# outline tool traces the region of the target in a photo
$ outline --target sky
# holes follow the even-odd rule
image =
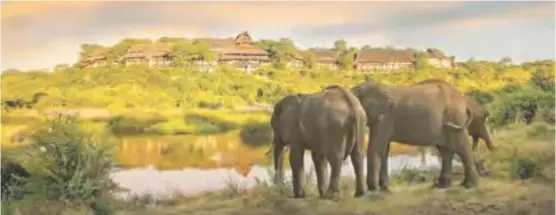
[[[419,49],[438,48],[459,60],[475,59],[494,60],[509,57],[515,62],[555,58],[555,1],[534,2],[530,1],[426,1],[386,2],[382,1],[320,2],[269,1],[217,2],[174,1],[160,2],[129,1],[63,2],[2,2],[1,18],[1,70],[9,68],[27,69],[50,68],[59,63],[73,63],[77,60],[80,44],[93,43],[104,45],[113,45],[123,38],[145,38],[156,39],[162,36],[187,37],[230,37],[247,30],[255,39],[277,39],[283,37],[292,38],[301,48],[316,47],[332,47],[335,40],[344,39],[351,46],[369,45],[374,46],[414,47]]]

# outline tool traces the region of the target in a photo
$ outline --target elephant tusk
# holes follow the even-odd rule
[[[460,126],[455,124],[456,123],[450,122],[445,123],[446,126],[459,130],[463,129],[464,128]]]

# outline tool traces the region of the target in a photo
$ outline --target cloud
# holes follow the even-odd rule
[[[554,2],[457,2],[452,4],[448,4],[441,8],[433,8],[430,10],[413,10],[413,8],[409,11],[404,11],[403,15],[395,16],[387,16],[383,19],[369,19],[364,22],[354,22],[347,24],[329,24],[315,28],[305,29],[299,29],[305,36],[334,35],[350,36],[375,32],[395,31],[400,32],[416,29],[442,30],[441,28],[450,28],[462,26],[469,27],[481,27],[501,24],[510,22],[518,19],[523,20],[554,17]]]
[[[458,18],[446,23],[445,26],[453,28],[463,28],[467,29],[476,28],[489,28],[498,27],[515,24],[517,22],[542,19],[554,19],[555,14],[554,11],[554,2],[530,2],[528,3],[514,4],[494,13],[486,13],[475,16],[466,16]]]
[[[67,11],[89,11],[100,6],[102,2],[74,2],[69,1],[59,2],[51,2],[42,1],[38,2],[2,2],[2,20],[7,21],[14,19],[29,17],[35,17],[44,15],[50,13],[54,12]]]
[[[426,29],[441,31],[456,27],[461,28],[481,28],[511,24],[514,20],[527,19],[534,19],[554,16],[554,3],[508,2],[464,2],[460,1],[440,2],[298,2],[170,2],[110,2],[106,1],[88,2],[2,2],[2,67],[18,67],[23,68],[51,66],[61,62],[74,62],[79,51],[79,45],[85,43],[97,43],[109,46],[126,37],[148,38],[153,39],[163,36],[231,36],[244,30],[248,30],[257,38],[289,37],[306,46],[314,46],[331,45],[335,39],[343,38],[353,45],[395,45],[399,42],[396,38],[404,34],[416,34]],[[417,42],[425,41],[431,38],[423,38]],[[48,57],[43,53],[52,53]]]

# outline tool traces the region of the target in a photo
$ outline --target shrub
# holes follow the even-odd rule
[[[25,188],[31,193],[26,199],[25,209],[34,214],[41,211],[40,205],[60,205],[59,210],[87,208],[96,214],[111,214],[110,199],[110,192],[114,185],[108,176],[113,163],[111,151],[114,142],[107,134],[96,135],[85,131],[74,117],[58,116],[44,122],[32,136],[31,149],[28,153],[29,157],[31,177]]]
[[[550,66],[552,67],[545,67],[537,68],[532,74],[531,79],[531,83],[545,91],[554,91],[555,89],[555,77],[554,66]]]
[[[164,117],[156,114],[155,115],[137,116],[128,116],[120,115],[112,118],[107,122],[107,126],[109,130],[118,135],[135,135],[149,132],[146,129],[158,123],[165,122],[168,120]]]
[[[240,137],[245,144],[251,146],[259,146],[269,144],[272,138],[272,129],[269,123],[264,122],[252,121],[248,121],[242,128],[240,132]]]
[[[473,98],[477,101],[482,104],[486,104],[490,103],[494,100],[494,96],[492,93],[486,92],[478,89],[474,89],[466,93],[466,95]]]
[[[508,126],[505,130],[500,132],[496,135],[495,140],[499,144],[495,153],[484,152],[486,157],[484,158],[485,166],[491,171],[495,177],[503,178],[524,179],[532,178],[554,180],[554,126],[537,122],[528,126],[521,124],[513,124]]]
[[[501,90],[499,94],[490,105],[489,109],[490,115],[489,123],[495,127],[500,127],[514,122],[523,121],[528,124],[532,122],[535,117],[539,118],[542,114],[544,118],[541,120],[548,122],[554,121],[554,117],[550,112],[554,110],[554,97],[552,93],[542,91],[532,87],[515,85],[508,85]]]

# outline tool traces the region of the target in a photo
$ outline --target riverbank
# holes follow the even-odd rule
[[[353,191],[352,180],[342,180],[342,199],[338,201],[320,200],[317,196],[315,189],[311,189],[307,198],[302,200],[285,197],[274,188],[261,185],[248,191],[235,191],[231,189],[227,191],[195,198],[181,198],[165,202],[145,204],[148,200],[143,199],[142,207],[125,209],[118,214],[129,215],[164,214],[168,215],[181,214],[209,215],[253,215],[257,214],[270,215],[287,214],[291,215],[314,214],[372,215],[385,214],[391,215],[468,214],[498,214],[502,215],[533,214],[554,214],[554,184],[529,181],[501,181],[494,179],[483,178],[480,189],[466,190],[456,185],[454,187],[442,190],[431,190],[429,182],[393,186],[392,193],[368,195],[359,199],[352,198]],[[287,188],[286,195],[291,191]]]
[[[498,149],[494,152],[488,152],[482,144],[474,154],[482,175],[479,188],[467,190],[457,186],[462,179],[461,168],[455,167],[453,187],[445,190],[428,189],[438,174],[438,170],[421,170],[409,167],[391,175],[391,194],[370,194],[360,199],[353,199],[353,179],[348,173],[341,181],[342,198],[337,201],[319,200],[314,183],[307,184],[307,198],[302,200],[291,198],[291,186],[288,181],[284,184],[268,183],[264,180],[253,178],[254,184],[251,189],[247,189],[236,181],[222,181],[214,180],[217,176],[200,177],[201,171],[187,176],[188,180],[182,180],[180,185],[187,187],[202,187],[196,183],[218,183],[219,189],[215,189],[210,193],[198,193],[196,197],[178,195],[168,200],[156,200],[148,192],[126,201],[112,198],[109,203],[102,203],[104,207],[113,207],[115,214],[130,215],[163,214],[213,214],[217,215],[234,214],[294,214],[347,214],[351,215],[362,214],[517,214],[553,214],[554,202],[554,126],[542,123],[534,123],[530,125],[515,124],[492,134],[493,142]],[[16,204],[24,205],[20,209],[29,210],[30,214],[36,214],[51,207],[61,207],[65,212],[71,209],[52,203],[38,203],[31,197]],[[132,175],[129,180],[144,187],[155,186],[148,183],[157,178],[156,174]],[[56,135],[65,135],[65,124],[58,124],[62,130],[54,130]],[[33,185],[52,183],[40,178],[36,178]],[[306,180],[311,183],[315,179],[307,162],[308,177],[313,180]],[[37,192],[34,197],[41,197],[40,190],[32,190],[36,187],[29,186],[30,191]],[[61,169],[58,165],[50,164],[49,169],[57,171]],[[341,171],[353,172],[347,163]],[[35,166],[44,159],[51,159],[47,156],[34,161]],[[180,179],[176,174],[168,174],[175,179]],[[82,133],[76,133],[75,139],[81,137]],[[86,154],[93,148],[79,152]],[[72,129],[75,123],[66,125]],[[53,141],[51,146],[55,146],[59,142]],[[77,212],[67,214],[91,214]],[[76,173],[87,170],[75,169]],[[252,168],[247,174],[254,175]],[[138,159],[146,158],[139,154]],[[67,144],[78,144],[71,141]],[[394,161],[393,156],[388,161]],[[39,169],[30,168],[35,171]]]
[[[176,214],[246,215],[255,214],[275,215],[282,214],[296,215],[307,214],[337,214],[354,215],[371,214],[375,215],[390,214],[396,215],[409,214],[421,215],[430,214],[498,214],[502,215],[525,214],[554,214],[554,126],[545,124],[534,124],[530,126],[512,125],[492,136],[498,150],[491,153],[481,148],[475,154],[476,159],[485,166],[481,170],[482,177],[478,188],[468,190],[458,186],[463,177],[461,168],[455,168],[453,187],[444,190],[431,189],[432,180],[437,176],[438,170],[423,171],[414,169],[406,169],[392,175],[391,194],[370,194],[360,199],[353,199],[353,177],[344,177],[341,182],[342,198],[338,201],[319,200],[315,184],[307,185],[307,199],[291,199],[291,187],[289,182],[282,185],[260,183],[251,189],[245,190],[231,184],[224,190],[195,197],[177,197],[171,200],[157,202],[147,197],[136,199],[131,205],[121,209],[119,214],[126,215],[165,214],[171,215]]]
[[[71,109],[49,110],[14,110],[7,112],[3,112],[2,119],[2,125],[33,125],[45,120],[48,116],[52,116],[57,114],[72,115],[77,117],[84,123],[89,124],[92,129],[99,129],[106,128],[116,135],[121,136],[144,135],[170,135],[189,134],[193,135],[212,134],[225,132],[236,129],[240,129],[248,131],[257,129],[262,130],[269,129],[269,121],[271,113],[268,109],[249,109],[241,108],[239,109],[176,109],[160,110],[134,109],[124,110],[117,112],[110,112],[105,109]]]

